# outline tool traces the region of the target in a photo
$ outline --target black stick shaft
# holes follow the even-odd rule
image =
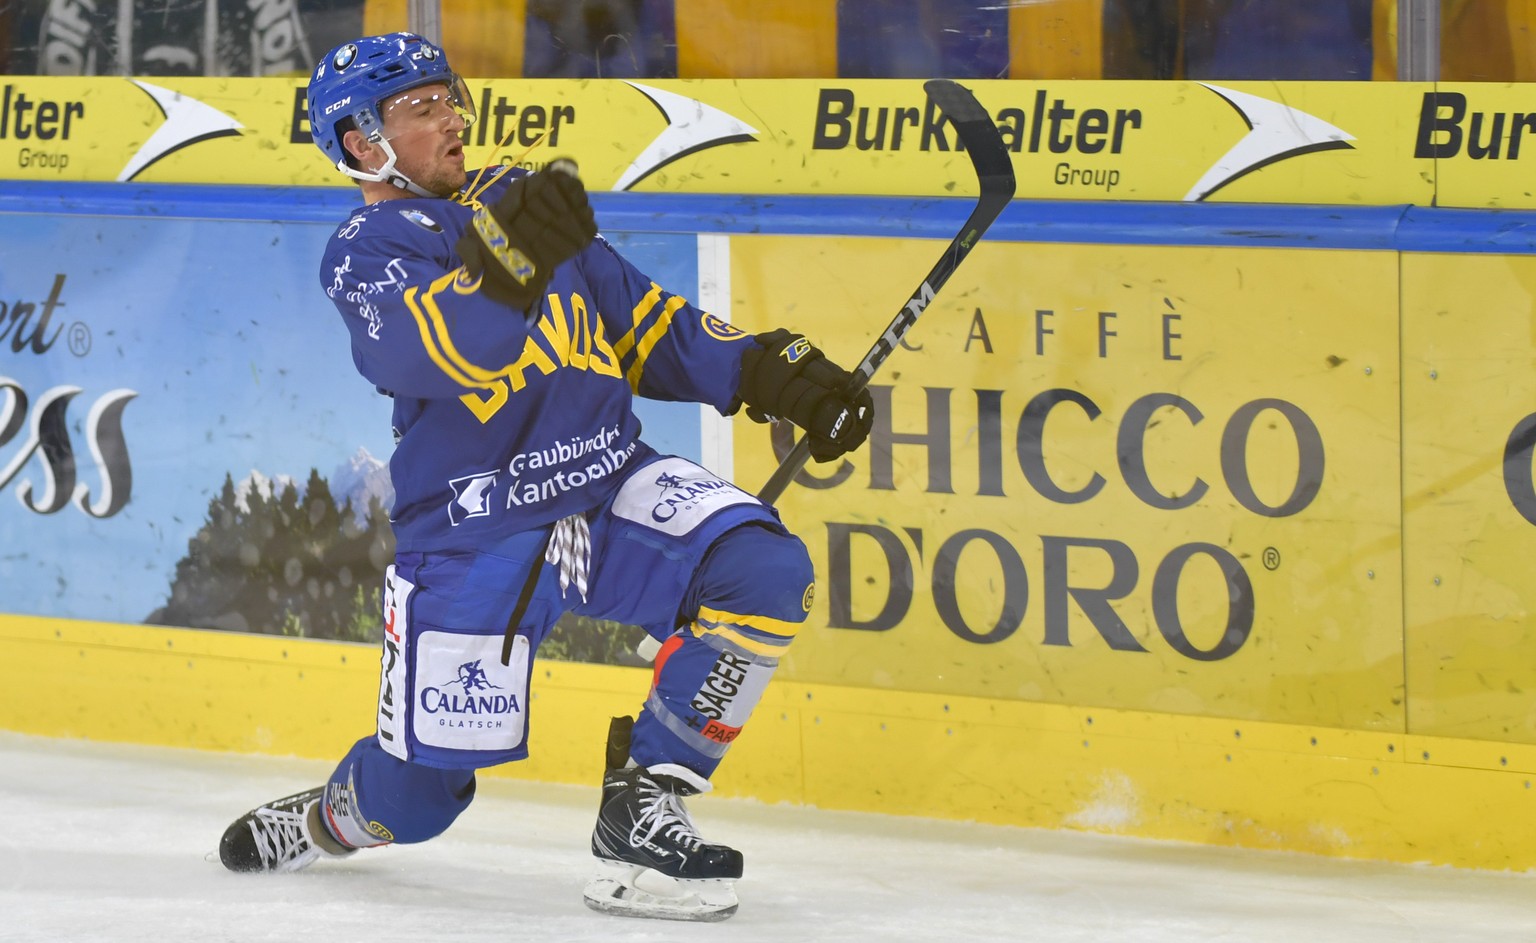
[[[1015,185],[1011,158],[991,117],[966,88],[948,80],[931,80],[924,85],[929,97],[953,124],[974,165],[981,186],[977,205],[925,278],[856,367],[847,393],[851,397],[863,390],[910,329],[1013,196]],[[759,492],[758,498],[769,505],[775,503],[805,464],[810,454],[809,436],[802,436]]]

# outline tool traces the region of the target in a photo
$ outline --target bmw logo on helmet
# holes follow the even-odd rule
[[[334,67],[338,70],[344,70],[354,61],[358,52],[358,47],[354,44],[348,44],[336,51],[332,61]]]

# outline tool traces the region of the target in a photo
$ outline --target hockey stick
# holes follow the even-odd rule
[[[848,392],[851,397],[864,389],[921,314],[1013,197],[1016,185],[1010,155],[992,118],[969,90],[948,79],[932,79],[923,85],[928,96],[957,130],[959,140],[972,161],[981,189],[975,208],[916,291],[909,298],[854,371]],[[766,504],[774,504],[810,456],[809,436],[802,436],[757,495]]]

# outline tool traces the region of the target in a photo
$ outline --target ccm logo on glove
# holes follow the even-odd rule
[[[780,329],[753,337],[757,344],[743,353],[741,381],[736,396],[748,406],[747,417],[764,423],[776,417],[788,419],[808,433],[811,457],[818,462],[831,461],[858,448],[867,438],[874,419],[872,397],[866,389],[849,395],[854,376],[828,359],[802,335]]]
[[[798,362],[802,357],[811,352],[814,348],[806,338],[802,337],[785,347],[781,354],[790,364]]]

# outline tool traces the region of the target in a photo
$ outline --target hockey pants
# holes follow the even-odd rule
[[[527,757],[528,689],[534,653],[562,611],[640,625],[664,643],[655,663],[652,685],[632,732],[631,756],[639,765],[679,764],[707,778],[712,774],[758,702],[782,655],[804,622],[812,603],[813,573],[804,545],[749,495],[695,523],[674,522],[670,531],[657,531],[628,514],[622,493],[593,517],[591,589],[585,601],[572,600],[547,567],[503,662],[504,631],[487,613],[509,612],[530,556],[400,554],[386,593],[386,640],[378,733],[356,743],[332,775],[327,792],[327,822],[337,837],[354,846],[425,841],[446,829],[474,797],[474,769]],[[680,463],[708,475],[678,458],[647,465],[669,476]]]

